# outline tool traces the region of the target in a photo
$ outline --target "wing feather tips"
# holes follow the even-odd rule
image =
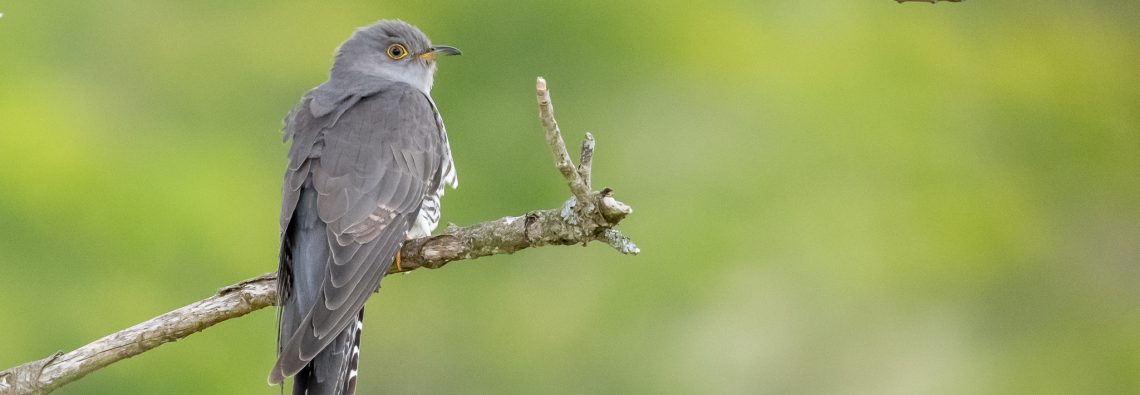
[[[285,378],[297,374],[307,363],[307,361],[295,361],[294,363],[299,362],[301,367],[290,373],[290,367],[286,363],[287,361],[283,357],[287,354],[281,354],[270,373],[267,379],[268,385],[277,385],[284,382]]]
[[[286,347],[279,356],[275,364],[268,377],[268,384],[275,385],[282,383],[286,377],[294,376],[304,369],[313,358],[317,354],[306,358],[303,351],[300,347],[296,348],[292,347],[294,342],[301,333],[299,331],[290,342],[290,347]],[[296,346],[301,346],[301,344],[296,344]],[[303,326],[312,326],[303,324]]]
[[[274,367],[267,378],[267,383],[271,386],[275,386],[280,384],[284,381],[284,377],[278,369]]]
[[[339,266],[330,266],[327,273],[328,279],[323,285],[324,307],[330,311],[342,310],[347,302],[357,303],[356,299],[367,299],[367,293],[361,293],[360,289],[374,288],[373,283],[378,284],[381,278],[391,264],[397,249],[401,245],[402,233],[391,232],[376,240],[371,244],[367,254],[348,264]],[[338,327],[345,324],[339,317],[334,324]],[[402,227],[406,219],[402,217],[399,222],[393,225]],[[368,269],[362,276],[358,274],[363,267]],[[320,326],[317,333],[321,332]]]
[[[352,313],[362,309],[368,294],[377,289],[367,284],[376,283],[392,262],[388,258],[387,263],[370,265],[358,284],[340,289],[344,294],[337,297],[339,304],[330,308],[325,303],[330,299],[327,294],[322,295],[327,301],[317,301],[321,308],[311,310],[282,349],[277,362],[269,377],[270,384],[280,383],[284,378],[298,373],[337,337],[329,335],[338,333],[354,321]],[[396,243],[382,243],[378,249],[377,255],[394,255]],[[325,283],[326,292],[329,284]]]

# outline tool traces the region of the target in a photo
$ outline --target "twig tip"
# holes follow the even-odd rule
[[[602,233],[601,238],[602,240],[623,254],[630,255],[636,255],[640,253],[640,248],[627,237],[615,229],[609,229]]]

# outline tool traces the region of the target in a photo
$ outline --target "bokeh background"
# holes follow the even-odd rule
[[[382,18],[403,18],[465,53],[442,63],[433,93],[447,121],[462,186],[445,197],[445,221],[462,225],[559,205],[569,194],[552,165],[536,116],[533,82],[538,74],[549,78],[562,127],[574,146],[587,130],[597,135],[596,186],[609,186],[637,211],[621,226],[643,249],[638,257],[622,256],[602,245],[537,249],[388,278],[368,309],[360,393],[1138,393],[1140,384],[1140,3],[1069,1],[925,3],[825,1],[747,1],[369,2],[0,2],[0,369],[66,350],[209,295],[217,288],[276,268],[279,187],[287,148],[280,140],[281,119],[305,91],[325,80],[334,48],[356,28]],[[268,308],[104,369],[58,391],[67,394],[276,394],[264,381],[274,358],[274,313]]]

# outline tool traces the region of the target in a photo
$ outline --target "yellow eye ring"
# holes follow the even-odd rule
[[[404,45],[400,44],[393,44],[388,47],[386,52],[387,56],[394,60],[399,60],[404,58],[408,55],[408,51]]]

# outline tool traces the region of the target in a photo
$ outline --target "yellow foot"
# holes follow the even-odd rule
[[[400,251],[397,251],[397,253],[395,256],[394,263],[398,272],[403,272],[402,268],[400,263],[401,259],[400,257],[401,255]]]

